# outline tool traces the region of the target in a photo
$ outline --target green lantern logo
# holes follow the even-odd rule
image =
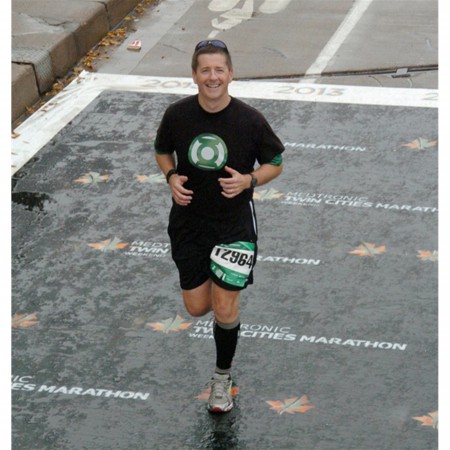
[[[191,143],[188,154],[190,163],[197,168],[205,170],[218,170],[224,167],[227,161],[228,155],[228,151],[225,142],[218,136],[214,134],[205,133],[196,137]]]

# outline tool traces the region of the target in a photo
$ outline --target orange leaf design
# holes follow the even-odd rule
[[[113,239],[109,239],[98,243],[87,244],[91,247],[97,250],[104,251],[109,251],[118,249],[122,249],[128,246],[130,244],[123,242],[121,242],[119,238],[115,237]]]
[[[303,395],[302,397],[295,397],[288,399],[284,401],[266,401],[270,406],[271,404],[271,409],[277,411],[281,416],[283,413],[294,414],[297,412],[303,413],[315,407],[314,405],[308,405],[310,402],[307,396]]]
[[[197,396],[194,397],[194,398],[202,400],[207,400],[209,397],[211,390],[210,386],[209,388],[205,389],[202,393]],[[239,388],[235,385],[233,384],[231,389],[231,393],[232,397],[235,397],[239,392]]]
[[[155,330],[164,332],[165,334],[169,334],[170,332],[174,332],[182,330],[189,328],[193,324],[190,322],[184,322],[184,320],[181,316],[177,315],[175,319],[167,319],[160,322],[153,323],[149,323],[146,325],[151,327]]]
[[[409,143],[401,145],[403,146],[401,147],[406,147],[415,150],[423,150],[436,146],[438,141],[437,140],[433,140],[433,141],[422,138],[418,138]]]
[[[418,421],[422,422],[422,426],[430,426],[434,428],[434,429],[438,429],[438,411],[434,411],[436,412],[432,412],[428,413],[428,416],[414,417],[412,418]]]
[[[270,190],[263,190],[256,192],[255,190],[253,194],[253,199],[261,201],[269,200],[274,199],[281,198],[284,194],[279,192],[276,190],[272,188],[268,189]]]
[[[418,253],[417,257],[423,261],[430,261],[434,262],[438,261],[438,251],[418,251]]]
[[[95,185],[101,182],[105,181],[109,179],[109,175],[100,175],[99,173],[95,172],[88,172],[90,173],[86,174],[79,178],[74,180],[74,182],[82,183],[82,184],[86,185],[93,184]]]
[[[166,179],[164,175],[160,173],[156,174],[154,174],[146,176],[147,175],[136,175],[137,180],[142,183],[165,183]]]
[[[37,314],[35,313],[28,314],[24,313],[26,314],[15,314],[12,318],[12,326],[13,328],[26,327],[32,326],[38,323],[37,318]]]
[[[381,253],[385,252],[385,246],[376,247],[376,245],[372,243],[364,243],[360,245],[359,245],[356,249],[348,253],[359,255],[357,256],[368,256],[372,257]]]

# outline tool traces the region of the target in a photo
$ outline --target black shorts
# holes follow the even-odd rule
[[[256,262],[257,252],[257,225],[253,202],[249,201],[248,207],[243,210],[239,216],[224,220],[212,220],[206,217],[189,214],[181,207],[174,205],[170,213],[168,232],[171,242],[172,257],[179,271],[180,286],[184,290],[191,290],[201,285],[210,278],[218,285],[229,290],[241,290],[253,283],[253,268]],[[254,254],[251,260],[251,269],[247,279],[239,286],[227,283],[214,272],[211,267],[211,253],[216,246],[229,244],[242,242],[254,244]]]

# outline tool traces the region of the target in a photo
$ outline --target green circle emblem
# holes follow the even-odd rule
[[[203,170],[218,170],[224,167],[227,161],[228,155],[228,151],[225,142],[218,136],[214,134],[205,133],[196,137],[192,142],[189,148],[188,156],[191,164],[196,167]]]

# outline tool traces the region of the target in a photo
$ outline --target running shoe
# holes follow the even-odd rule
[[[231,391],[232,389],[232,381],[230,375],[226,374],[219,374],[215,373],[209,384],[211,388],[211,392],[208,401],[208,411],[213,412],[222,413],[230,411],[233,407],[233,403]]]

